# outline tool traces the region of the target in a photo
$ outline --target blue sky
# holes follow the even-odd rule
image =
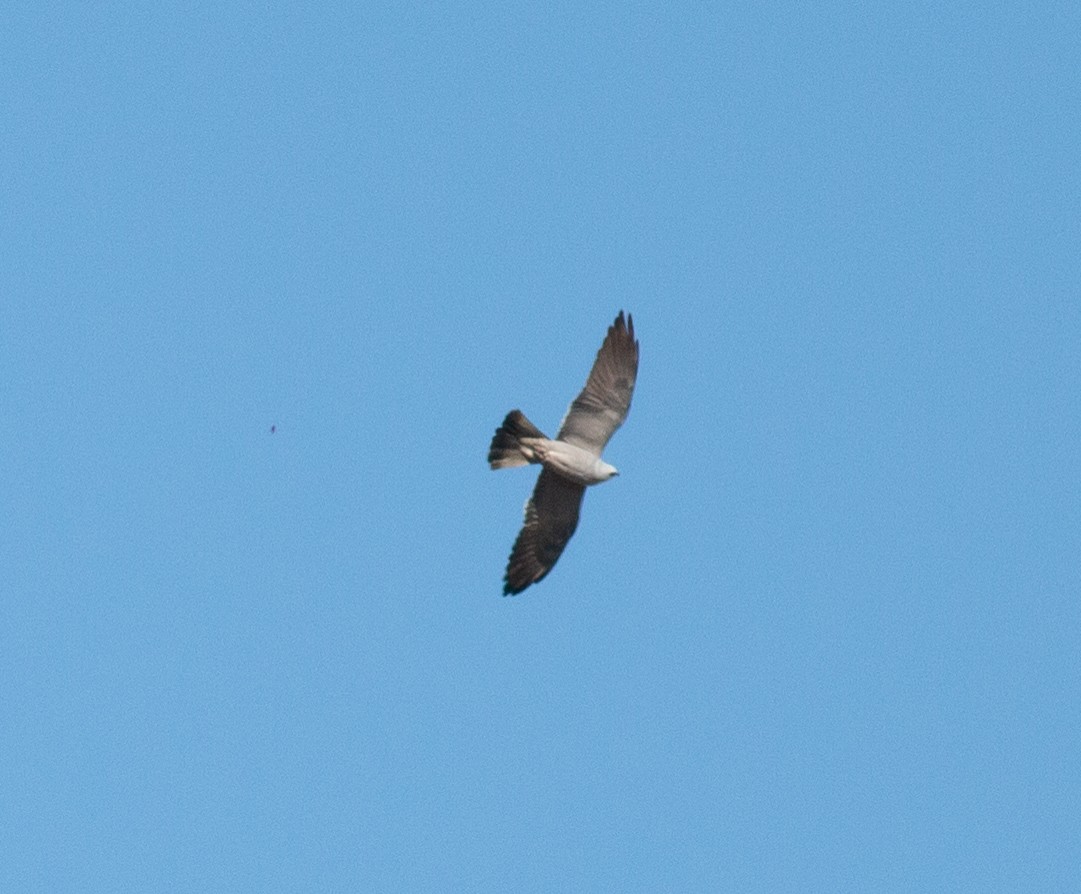
[[[321,4],[40,4],[7,11],[1,34],[0,476],[8,516],[0,542],[0,888],[13,891],[1063,891],[1080,889],[1081,715],[1081,400],[1081,121],[1076,72],[1081,15],[1076,4],[751,4]],[[493,429],[514,406],[553,431],[618,309],[633,311],[643,358],[632,413],[605,455],[623,474],[587,494],[580,529],[550,577],[514,600],[500,597],[502,572],[535,471],[489,472],[484,459]]]

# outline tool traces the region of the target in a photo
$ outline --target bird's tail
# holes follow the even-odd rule
[[[491,443],[488,458],[491,469],[511,468],[526,465],[536,461],[533,451],[521,444],[520,438],[545,438],[544,434],[526,418],[520,410],[513,410],[507,415],[502,424],[496,431]]]

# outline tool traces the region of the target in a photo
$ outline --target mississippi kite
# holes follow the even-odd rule
[[[620,311],[600,348],[585,387],[569,407],[554,441],[548,438],[517,409],[510,412],[494,435],[487,458],[492,470],[538,463],[543,466],[531,499],[526,503],[524,525],[514,544],[504,578],[504,595],[515,595],[545,577],[553,567],[576,529],[585,487],[605,481],[619,472],[601,459],[602,450],[628,414],[637,374],[640,347],[634,337],[633,318]]]

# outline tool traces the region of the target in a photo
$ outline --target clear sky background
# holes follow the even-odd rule
[[[1081,891],[1081,361],[1081,7],[1074,3],[730,4],[34,4],[6,11],[0,34],[0,483],[0,888],[6,891]],[[493,429],[514,406],[553,433],[619,309],[633,312],[643,357],[632,411],[605,455],[623,474],[587,494],[580,529],[550,577],[516,599],[501,597],[501,576],[536,469],[489,472],[484,459]]]

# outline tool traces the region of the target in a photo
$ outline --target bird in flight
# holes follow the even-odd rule
[[[504,578],[504,595],[514,595],[543,579],[552,569],[577,527],[585,487],[600,483],[618,474],[616,468],[600,459],[604,448],[628,414],[637,375],[640,349],[634,335],[633,318],[620,312],[607,333],[582,392],[572,401],[554,440],[548,438],[517,409],[510,412],[495,433],[487,458],[492,470],[535,464],[543,465],[532,495],[526,504],[524,524],[514,544]]]

